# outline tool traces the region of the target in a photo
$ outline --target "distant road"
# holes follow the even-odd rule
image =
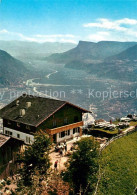
[[[48,78],[49,79],[52,74],[56,74],[58,71],[56,69],[55,71],[47,75],[46,74],[46,78]]]

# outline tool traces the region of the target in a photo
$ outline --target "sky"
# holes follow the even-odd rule
[[[96,42],[105,40],[112,41],[137,41],[137,0],[1,0],[0,7],[0,40],[18,40],[25,41],[48,42],[60,42],[77,43],[79,40]]]

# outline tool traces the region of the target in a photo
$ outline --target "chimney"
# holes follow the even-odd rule
[[[26,102],[26,108],[32,107],[31,106],[31,102]]]
[[[20,114],[19,112],[21,118],[22,117],[25,115],[25,109],[20,109]]]
[[[16,100],[16,106],[19,106],[19,100]]]

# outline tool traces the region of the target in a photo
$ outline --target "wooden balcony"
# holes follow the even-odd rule
[[[63,132],[61,131],[66,131],[70,129],[76,128],[82,126],[83,126],[83,121],[79,121],[81,122],[74,123],[67,125],[55,128],[46,130],[48,134],[52,135],[58,133]]]

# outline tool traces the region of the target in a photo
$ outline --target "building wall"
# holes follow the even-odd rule
[[[18,130],[16,131],[21,131],[28,134],[30,133],[30,134],[35,132],[36,130],[36,128],[30,125],[26,125],[21,123],[17,123],[17,122],[5,119],[3,119],[3,126],[8,128]]]
[[[6,127],[5,126],[3,130],[5,131],[3,133],[6,135],[8,135],[12,137],[23,141],[27,144],[29,144],[33,143],[34,139],[34,136],[26,133],[24,133],[20,131],[19,131]],[[19,139],[17,135],[18,135],[19,133],[20,137]],[[11,131],[12,134],[10,134]]]
[[[6,142],[5,144],[0,147],[0,179],[4,178],[8,176],[9,176],[10,172],[10,166],[12,167],[12,171],[15,171],[16,167],[15,163],[14,163],[16,159],[16,155],[20,150],[20,148],[23,143],[23,142],[16,140],[11,138],[11,139]]]
[[[77,132],[73,134],[73,129],[70,129],[70,135],[64,135],[66,136],[61,138],[60,135],[60,133],[57,133],[57,138],[56,142],[61,142],[65,140],[71,139],[80,135],[80,134],[81,133]],[[67,131],[66,130],[66,132],[67,132]]]
[[[66,105],[63,107],[52,116],[45,121],[41,124],[38,127],[38,129],[44,130],[47,129],[51,129],[57,127],[63,126],[69,124],[71,124],[77,122],[82,121],[82,111],[77,108],[74,107],[70,105]],[[65,119],[69,119],[67,121],[67,123],[65,123]],[[54,123],[56,120],[56,125],[54,125]]]

